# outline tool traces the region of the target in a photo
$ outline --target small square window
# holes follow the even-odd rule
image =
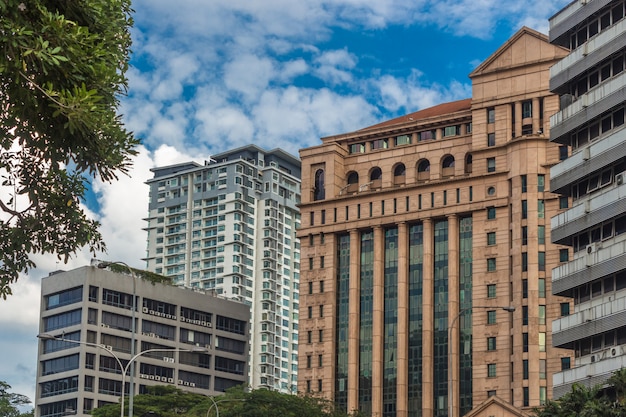
[[[563,209],[568,208],[569,204],[568,203],[568,197],[559,197],[559,209]]]
[[[562,262],[568,262],[569,260],[569,253],[568,249],[560,249],[559,252],[559,261]]]
[[[562,357],[561,360],[561,370],[566,370],[570,369],[571,365],[571,361],[570,357]]]
[[[490,245],[495,245],[496,243],[496,232],[488,232],[487,235],[487,244]]]
[[[496,217],[496,208],[494,207],[488,207],[487,210],[487,219],[495,219]]]
[[[567,316],[570,314],[570,306],[569,302],[563,302],[565,303],[560,303],[560,313],[562,317]]]
[[[491,272],[496,271],[496,259],[494,258],[490,258],[488,259],[487,260],[487,270]]]

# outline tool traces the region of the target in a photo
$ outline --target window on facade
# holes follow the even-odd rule
[[[312,306],[308,306],[308,317],[310,320],[313,316],[313,312],[312,314],[313,308]]]
[[[545,380],[547,377],[547,363],[546,359],[540,359],[539,362],[539,378]]]
[[[448,126],[444,128],[444,132],[443,133],[444,137],[460,135],[460,126],[456,125],[458,126]]]
[[[364,153],[365,151],[365,143],[355,143],[357,144],[353,144],[349,145],[349,153],[351,154],[360,153]]]
[[[429,172],[430,170],[430,164],[428,160],[422,160],[418,165],[418,173],[425,172]]]
[[[495,109],[494,107],[491,107],[487,108],[487,123],[495,123]]]
[[[435,140],[436,138],[436,131],[434,130],[427,130],[429,131],[424,131],[420,132],[417,134],[419,142],[427,140]]]
[[[563,209],[568,208],[568,197],[559,197],[559,209]]]
[[[494,258],[488,258],[487,261],[487,270],[491,272],[496,270],[496,259]]]
[[[538,336],[539,336],[538,340],[539,348],[539,352],[545,352],[546,350],[546,333],[544,332],[539,332]]]
[[[571,365],[571,358],[569,357],[562,357],[561,360],[561,370],[566,370],[570,369]]]
[[[528,227],[526,226],[522,226],[521,233],[522,231],[522,245],[527,245],[528,243]]]
[[[487,172],[495,172],[496,170],[496,162],[494,157],[490,157],[492,158],[487,158]]]
[[[528,325],[528,306],[522,306],[522,324],[524,325]]]
[[[528,360],[524,359],[522,362],[523,372],[523,379],[526,380],[529,378],[529,365]]]
[[[523,279],[522,282],[522,296],[524,299],[528,298],[528,281],[527,279]]]
[[[386,149],[388,148],[388,140],[386,139],[379,139],[370,142],[370,146],[371,150]]]
[[[495,245],[496,243],[496,232],[488,232],[487,235],[487,244],[490,245]]]
[[[325,179],[324,170],[319,169],[315,172],[314,187],[314,200],[316,201],[325,199]]]
[[[487,294],[488,298],[495,298],[496,296],[496,284],[488,284],[487,287]]]
[[[538,218],[545,218],[545,202],[543,199],[539,199],[538,202]]]
[[[528,256],[527,252],[522,252],[522,272],[527,272],[528,270]]]
[[[522,387],[523,391],[523,402],[522,402],[524,407],[528,407],[529,405],[529,387]]]
[[[494,207],[488,207],[487,210],[487,218],[488,220],[495,219],[496,217],[496,208]]]
[[[521,203],[521,215],[522,219],[527,219],[528,215],[527,200],[522,200]]]
[[[487,340],[487,349],[488,351],[492,351],[496,350],[496,337],[488,337]]]
[[[529,346],[528,339],[528,333],[524,332],[522,335],[523,352],[528,352],[528,344]]]
[[[467,174],[472,173],[472,162],[473,158],[471,154],[467,154],[465,158],[465,173]]]
[[[491,310],[487,311],[487,324],[496,324],[496,311],[494,310]]]
[[[521,175],[521,191],[522,193],[526,193],[527,191],[527,176],[525,175]]]
[[[562,317],[567,316],[570,314],[570,306],[569,302],[563,302],[565,303],[560,303],[560,314]]]
[[[531,100],[527,100],[522,102],[522,118],[528,118],[532,117],[532,102]]]
[[[540,325],[545,325],[546,323],[546,306],[544,305],[539,305],[538,314],[538,320]]]
[[[539,225],[538,228],[538,244],[543,245],[545,244],[545,226],[543,225]]]
[[[404,145],[412,143],[411,142],[411,136],[409,135],[400,135],[395,138],[395,144],[396,146],[400,145]]]
[[[537,186],[537,191],[540,192],[544,192],[545,188],[545,175],[541,174],[539,174],[537,178],[538,181]]]
[[[538,281],[538,296],[541,298],[545,298],[546,296],[546,282],[545,278],[539,278]]]
[[[559,160],[561,160],[562,161],[567,159],[568,157],[568,147],[564,145],[560,146],[559,147]]]
[[[496,377],[496,365],[495,363],[491,363],[487,365],[488,375],[488,377]]]
[[[495,146],[495,133],[489,133],[487,139],[487,145],[488,147],[492,147]]]
[[[538,255],[538,270],[541,271],[545,271],[546,269],[546,267],[545,252],[539,252]]]

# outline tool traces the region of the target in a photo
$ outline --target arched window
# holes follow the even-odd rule
[[[354,193],[358,190],[359,176],[357,172],[353,171],[349,173],[348,172],[347,180],[347,184],[345,188],[346,189],[346,193],[350,194]]]
[[[465,158],[465,173],[467,174],[472,173],[472,163],[473,157],[472,159],[472,154],[467,154]]]
[[[319,169],[315,172],[314,185],[314,189],[313,191],[314,195],[314,201],[323,200],[325,199],[325,174],[323,169]]]
[[[371,190],[380,189],[382,186],[382,170],[378,167],[376,167],[371,170],[370,175],[370,182],[369,189]]]
[[[405,184],[406,170],[405,165],[401,163],[400,163],[395,166],[393,171],[394,179],[394,185],[401,185]]]
[[[446,155],[442,160],[442,177],[449,177],[454,175],[455,160],[453,156],[451,155]]]
[[[430,163],[427,159],[423,159],[418,162],[417,169],[418,172],[417,177],[418,181],[430,180]]]

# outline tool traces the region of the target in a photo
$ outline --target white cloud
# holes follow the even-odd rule
[[[247,100],[256,99],[259,95],[268,85],[273,76],[274,71],[273,64],[269,58],[261,58],[251,54],[245,54],[237,57],[224,65],[223,74],[225,87],[231,90],[242,94]]]

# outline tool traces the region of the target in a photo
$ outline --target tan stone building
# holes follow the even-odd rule
[[[571,352],[551,347],[550,324],[570,303],[568,299],[550,295],[550,272],[567,254],[567,249],[550,243],[550,218],[567,206],[568,200],[549,192],[549,168],[567,155],[567,148],[548,142],[549,116],[558,111],[558,97],[548,93],[549,67],[567,54],[567,50],[549,43],[546,36],[524,27],[472,73],[473,98],[442,104],[354,132],[323,138],[321,145],[301,150],[302,169],[301,242],[300,337],[298,390],[321,393],[346,410],[359,409],[378,417],[465,415],[492,396],[521,410],[529,410],[551,397],[551,375],[570,361]]]

